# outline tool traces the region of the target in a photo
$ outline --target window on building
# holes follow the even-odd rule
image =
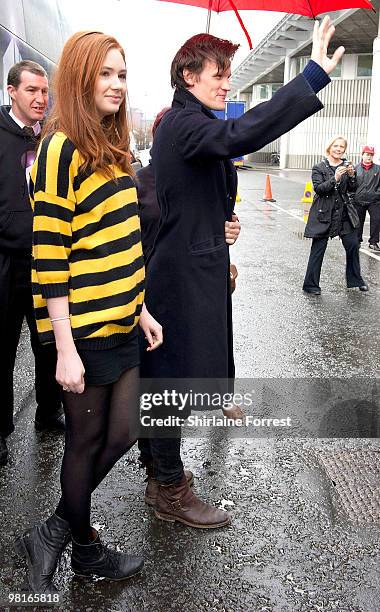
[[[258,86],[258,98],[261,99],[268,99],[269,95],[268,86],[267,84],[263,84]]]
[[[278,91],[282,86],[281,84],[272,84],[272,95]]]
[[[360,77],[368,77],[372,76],[372,66],[373,56],[369,54],[367,55],[358,55],[357,60],[357,76]]]
[[[296,74],[298,74],[303,71],[303,70],[310,59],[310,57],[299,57],[295,58],[296,61],[295,66],[296,70]],[[335,78],[340,78],[341,76],[341,62],[340,62],[329,76]]]
[[[330,78],[341,78],[342,68],[342,62],[340,61],[332,72],[329,74]]]
[[[295,66],[296,66],[296,74],[298,74],[301,72],[302,72],[310,58],[308,57],[297,57]]]

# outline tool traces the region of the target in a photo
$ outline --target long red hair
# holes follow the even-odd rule
[[[95,86],[106,56],[110,49],[117,48],[125,61],[124,50],[114,37],[95,31],[83,31],[75,34],[69,38],[63,49],[53,81],[53,89],[54,99],[53,106],[43,129],[42,137],[61,130],[72,141],[84,159],[84,169],[99,170],[108,176],[114,175],[109,166],[114,163],[125,172],[133,174],[130,159],[130,140],[125,97],[117,113],[106,117],[100,122],[95,103]]]

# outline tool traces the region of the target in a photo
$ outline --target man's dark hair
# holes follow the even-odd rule
[[[21,80],[21,72],[26,71],[40,76],[47,77],[48,76],[44,68],[36,62],[28,60],[23,60],[13,65],[10,69],[8,73],[7,81],[7,85],[11,85],[17,89],[20,84]]]
[[[199,75],[202,71],[207,60],[214,61],[217,65],[219,73],[223,74],[229,66],[234,55],[239,46],[234,44],[230,41],[215,37],[209,34],[203,33],[194,36],[185,42],[176,54],[171,65],[171,84],[173,88],[187,88],[188,86],[183,77],[183,70],[186,69],[194,74]]]

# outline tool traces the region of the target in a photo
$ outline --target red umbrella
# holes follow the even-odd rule
[[[239,14],[237,10],[253,10],[272,11],[297,14],[314,18],[319,14],[338,10],[354,8],[362,8],[374,10],[370,0],[160,0],[163,1],[188,5],[208,9],[207,32],[209,30],[211,10],[217,13],[230,10],[234,11],[247,38],[250,48],[252,48],[251,40]]]

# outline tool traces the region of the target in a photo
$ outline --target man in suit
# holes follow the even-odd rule
[[[38,431],[49,429],[64,430],[64,418],[62,413],[60,388],[55,380],[56,353],[53,346],[43,346],[39,343],[33,311],[31,282],[32,215],[28,192],[29,171],[34,159],[43,120],[48,104],[48,81],[46,72],[39,64],[26,60],[13,65],[8,73],[7,88],[11,101],[11,106],[0,106],[0,335],[1,339],[0,360],[0,384],[1,394],[0,417],[0,465],[6,465],[8,458],[6,438],[14,430],[13,413],[13,373],[22,324],[25,317],[29,328],[31,344],[35,360],[35,384],[37,407],[35,418],[35,426]]]

